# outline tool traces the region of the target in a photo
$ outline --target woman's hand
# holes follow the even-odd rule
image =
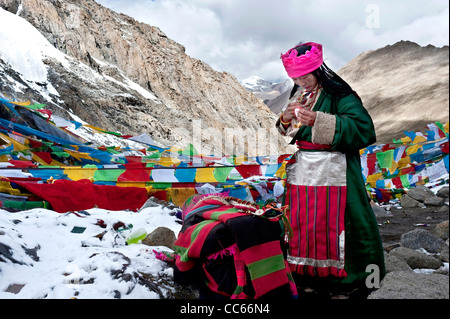
[[[301,103],[299,102],[293,102],[288,105],[282,116],[281,120],[284,122],[288,122],[297,117],[297,119],[302,125],[311,126],[313,126],[315,122],[316,116],[316,112],[308,110],[303,108]],[[297,116],[296,115],[297,112]]]
[[[296,108],[301,106],[300,102],[293,102],[288,105],[286,109],[283,113],[281,120],[284,122],[289,122],[293,119],[295,118],[295,110]]]
[[[316,112],[302,108],[300,108],[302,107],[298,108],[294,111],[299,122],[303,125],[309,126],[313,126],[315,122],[316,116]]]

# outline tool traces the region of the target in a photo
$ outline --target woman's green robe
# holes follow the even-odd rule
[[[313,127],[307,126],[301,126],[291,143],[298,141],[305,141],[320,144],[326,144],[331,146],[331,151],[337,151],[344,154],[347,162],[346,170],[347,194],[345,213],[345,270],[348,276],[341,280],[342,283],[351,283],[363,280],[375,269],[379,271],[379,280],[383,279],[385,272],[383,248],[376,220],[369,202],[362,173],[359,150],[373,144],[376,140],[375,130],[371,117],[358,98],[354,94],[334,99],[323,90],[313,108],[317,113],[316,121]],[[286,135],[286,130],[278,120],[276,125],[282,135]]]

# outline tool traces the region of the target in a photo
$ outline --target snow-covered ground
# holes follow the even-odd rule
[[[172,278],[172,270],[166,263],[155,258],[154,250],[172,251],[168,248],[161,246],[147,246],[141,242],[127,245],[125,240],[134,232],[143,228],[148,234],[160,226],[166,227],[178,234],[181,226],[168,208],[162,206],[145,208],[138,213],[127,211],[111,211],[100,209],[91,209],[84,212],[60,214],[50,210],[40,209],[11,213],[0,209],[0,298],[49,298],[53,299],[134,298],[161,299],[159,294],[146,286],[139,278],[144,275],[156,278]],[[121,222],[127,226],[132,225],[130,229],[116,231],[113,226]],[[170,287],[158,285],[163,297],[167,297]]]

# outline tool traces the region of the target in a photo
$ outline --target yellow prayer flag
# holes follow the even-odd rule
[[[180,207],[184,204],[187,199],[196,193],[195,188],[171,188],[167,189],[167,195],[169,200],[176,205]]]
[[[126,182],[116,182],[116,186],[123,187],[133,187],[146,188],[148,194],[147,182],[140,182],[128,181]]]
[[[100,133],[104,133],[105,130],[101,128],[96,127],[88,124],[83,124],[83,126],[88,127]]]
[[[196,176],[195,177],[195,181],[199,183],[203,183],[203,182],[207,183],[212,182],[217,182],[217,181],[213,173],[215,168],[213,167],[209,167],[207,168],[197,168]]]
[[[283,162],[279,169],[276,171],[275,176],[281,178],[281,179],[285,178],[286,174],[286,162]]]
[[[398,162],[398,168],[400,169],[406,167],[410,164],[411,160],[409,156],[407,156],[400,158],[400,160]]]
[[[411,138],[408,136],[401,138],[401,140],[403,144],[407,144],[412,142]]]
[[[383,178],[382,173],[375,173],[377,174],[368,175],[367,178],[367,183],[369,183],[371,187],[375,188],[376,186],[376,181],[379,180]]]
[[[64,174],[66,174],[68,178],[74,181],[77,181],[83,179],[88,179],[92,180],[94,179],[94,175],[97,168],[91,168],[71,167],[66,167],[68,166],[64,167]]]
[[[181,162],[182,161],[177,158],[167,157],[161,157],[158,162],[158,166],[159,165],[167,167],[170,167],[174,165],[176,166],[180,164]]]
[[[68,149],[64,149],[64,151],[71,155],[73,157],[77,159],[78,160],[85,159],[97,161],[99,160],[92,158],[89,154],[89,153],[80,152],[74,151]]]
[[[237,156],[235,159],[235,165],[241,165],[244,161],[248,160],[247,159],[245,155],[239,155],[241,156]]]
[[[424,136],[420,135],[417,135],[414,139],[413,144],[421,143],[422,142],[426,142],[427,140]]]
[[[419,148],[423,147],[419,144],[415,144],[413,145],[412,145],[408,147],[407,146],[406,153],[408,155],[415,154],[419,149]]]
[[[21,102],[13,101],[7,102],[9,103],[20,106],[26,106],[31,105],[31,103],[29,100],[25,102]]]

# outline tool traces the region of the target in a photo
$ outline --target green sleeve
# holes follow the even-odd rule
[[[373,144],[376,140],[376,135],[372,119],[367,111],[358,98],[352,94],[340,99],[339,103],[337,107],[335,133],[332,144],[332,149],[345,153],[351,151],[359,150]]]

